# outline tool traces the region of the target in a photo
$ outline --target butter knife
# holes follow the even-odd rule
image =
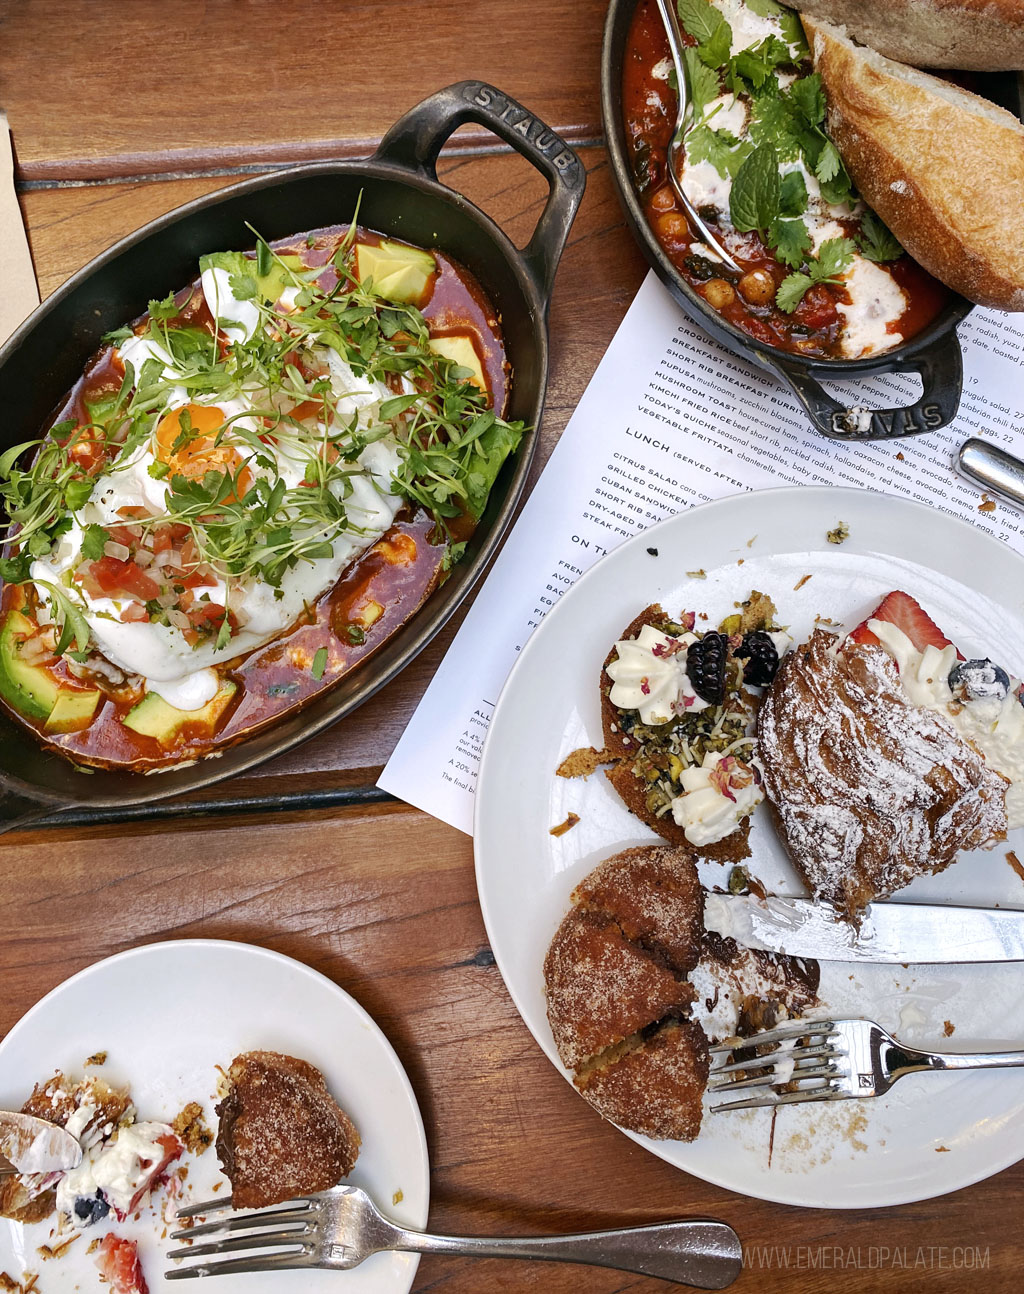
[[[12,1170],[24,1175],[42,1174],[73,1169],[78,1166],[82,1158],[82,1148],[77,1139],[61,1127],[42,1119],[20,1113],[0,1111],[0,1173],[5,1171],[5,1161],[9,1162]]]
[[[1024,961],[1024,910],[902,903],[872,903],[864,911],[859,929],[839,917],[831,906],[810,900],[707,893],[705,897],[705,927],[746,947],[827,961],[932,964]]]

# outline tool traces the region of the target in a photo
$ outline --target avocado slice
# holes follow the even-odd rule
[[[55,706],[60,690],[59,684],[46,668],[23,661],[19,656],[23,640],[35,632],[35,627],[20,611],[12,610],[8,615],[0,635],[0,693],[17,711],[31,719],[46,720]]]
[[[205,706],[193,711],[183,711],[172,706],[156,692],[150,692],[128,712],[123,721],[126,727],[143,735],[152,737],[165,747],[172,746],[184,724],[195,725],[212,736],[218,720],[238,688],[232,680],[223,680],[217,693]]]
[[[84,690],[61,688],[45,725],[45,732],[50,733],[65,733],[79,731],[89,726],[101,697],[100,690]]]
[[[435,353],[448,358],[457,365],[472,371],[472,376],[468,379],[486,393],[490,391],[472,338],[467,335],[460,334],[433,338],[429,342],[429,348]]]
[[[389,300],[404,303],[416,302],[424,295],[429,280],[436,270],[436,261],[431,253],[403,244],[383,240],[379,245],[356,244],[356,271],[361,284],[371,281],[374,294]]]

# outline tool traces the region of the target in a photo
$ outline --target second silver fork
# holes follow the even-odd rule
[[[714,1093],[745,1091],[744,1098],[711,1107],[715,1112],[825,1100],[878,1097],[888,1091],[896,1081],[910,1073],[928,1070],[967,1070],[1024,1066],[1024,1050],[968,1053],[930,1052],[905,1046],[875,1022],[862,1019],[792,1020],[777,1028],[710,1048],[713,1055],[721,1055],[724,1061],[711,1071],[707,1090]],[[729,1057],[748,1050],[755,1054],[730,1061]]]
[[[455,1237],[439,1236],[403,1228],[382,1215],[364,1191],[352,1186],[338,1186],[329,1191],[290,1201],[282,1207],[223,1217],[174,1232],[171,1239],[191,1242],[169,1253],[171,1260],[193,1260],[165,1273],[167,1280],[214,1275],[302,1268],[351,1269],[376,1252],[391,1250],[466,1256],[520,1258],[597,1265],[652,1276],[705,1289],[723,1289],[734,1281],[742,1269],[742,1248],[736,1232],[727,1224],[706,1218],[571,1235],[516,1238]],[[178,1211],[182,1219],[228,1210],[230,1199],[197,1205]],[[239,1257],[227,1256],[245,1250],[255,1251]]]

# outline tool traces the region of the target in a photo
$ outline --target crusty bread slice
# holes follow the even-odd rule
[[[360,1137],[351,1121],[329,1094],[322,1073],[307,1062],[274,1052],[254,1051],[236,1057],[229,1070],[231,1089],[217,1107],[219,1122],[216,1147],[224,1172],[231,1182],[234,1208],[256,1208],[331,1188],[352,1171],[360,1148]]]
[[[1024,243],[1021,212],[1024,201],[1024,126],[1005,110],[944,80],[893,61],[850,40],[842,28],[805,20],[816,69],[821,75],[828,102],[827,129],[864,200],[879,214],[913,258],[943,283],[976,303],[1009,311],[1024,311]]]
[[[811,18],[846,26],[850,35],[886,56],[916,66],[986,71],[1018,70],[1024,68],[1024,4],[1019,0],[885,0],[786,0],[792,7]]]

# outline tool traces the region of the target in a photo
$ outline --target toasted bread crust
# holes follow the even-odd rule
[[[852,44],[840,29],[822,23],[804,22],[828,101],[827,129],[862,197],[883,219],[913,258],[943,283],[978,304],[1010,311],[1024,311],[1024,241],[1020,236],[1020,205],[1024,184],[1024,128],[1010,113],[962,89]]]
[[[228,1070],[232,1088],[216,1108],[219,1121],[216,1149],[225,1173],[231,1182],[234,1208],[257,1208],[330,1188],[351,1172],[359,1153],[360,1137],[353,1124],[329,1094],[322,1074],[313,1066],[297,1058],[266,1051],[254,1051],[237,1056]]]
[[[889,0],[884,5],[875,0],[791,0],[791,7],[810,17],[846,27],[852,37],[891,59],[915,66],[985,71],[1018,70],[1024,68],[1024,8],[1018,0]]]

